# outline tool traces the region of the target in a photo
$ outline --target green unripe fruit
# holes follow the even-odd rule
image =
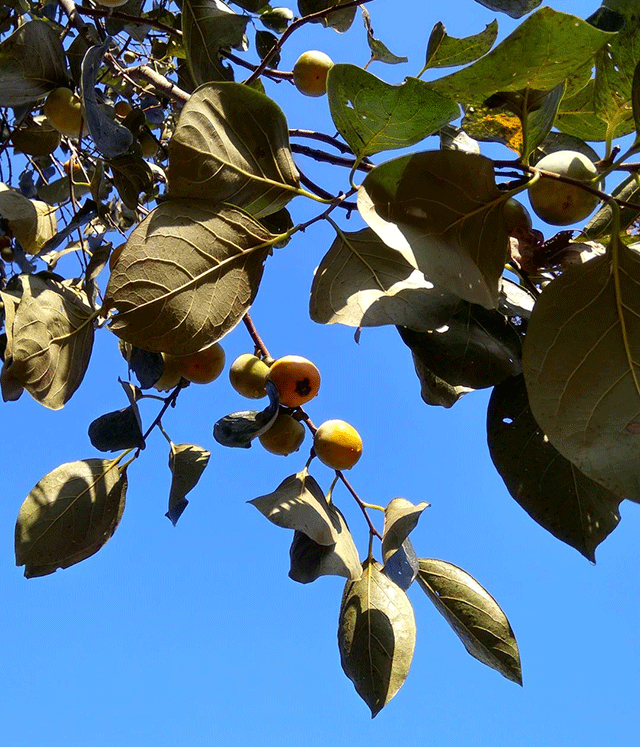
[[[546,223],[560,226],[573,224],[588,217],[598,205],[599,198],[576,185],[541,176],[529,189],[529,198],[534,212]],[[579,152],[566,150],[552,153],[544,157],[536,164],[536,168],[583,182],[600,189],[602,183],[592,182],[593,177],[597,177],[598,171],[589,158]]]
[[[269,367],[264,362],[254,355],[248,353],[239,356],[233,363],[230,368],[229,373],[230,382],[234,389],[243,396],[252,399],[258,399],[266,396],[266,382],[269,371]]]
[[[266,11],[260,15],[260,19],[265,27],[277,33],[282,33],[286,30],[294,15],[290,9],[285,7],[277,7]]]
[[[507,233],[511,236],[515,236],[525,234],[532,229],[532,220],[530,214],[524,206],[514,198],[510,198],[504,203],[503,211]]]
[[[267,431],[259,436],[259,441],[264,448],[271,453],[285,456],[299,450],[305,436],[305,429],[302,424],[286,412],[280,411],[273,424]]]
[[[76,138],[88,133],[83,117],[80,99],[70,89],[62,87],[52,90],[48,95],[43,108],[43,112],[53,128],[63,135]]]

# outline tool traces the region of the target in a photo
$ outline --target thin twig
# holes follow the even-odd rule
[[[307,156],[317,161],[329,163],[333,165],[337,165],[346,167],[352,169],[356,163],[355,159],[332,154],[307,146],[292,143],[290,146],[292,152]],[[367,173],[375,167],[371,164],[361,163],[356,166],[356,170],[362,171]]]
[[[243,319],[244,324],[256,347],[261,353],[264,358],[271,358],[270,354],[265,344],[258,333],[248,311],[244,316]]]

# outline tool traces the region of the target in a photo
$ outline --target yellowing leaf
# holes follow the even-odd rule
[[[404,683],[410,669],[415,644],[416,628],[412,605],[404,591],[382,573],[380,563],[368,559],[363,565],[363,574],[359,580],[347,582],[342,598],[338,630],[338,641],[342,667],[345,673],[352,681],[356,690],[370,708],[373,718],[392,699]]]
[[[120,338],[144,349],[181,355],[194,353],[215,342],[235,326],[246,312],[256,295],[263,271],[263,264],[270,251],[272,235],[252,217],[235,207],[191,200],[171,200],[160,204],[131,234],[113,270],[105,293],[105,307],[118,310],[109,327]]]
[[[100,549],[112,535],[117,527],[124,509],[127,484],[126,474],[119,470],[114,460],[88,459],[61,465],[41,479],[31,491],[23,503],[17,518],[15,537],[16,564],[25,566],[25,577],[43,576],[54,572],[59,568],[66,568],[89,557]]]

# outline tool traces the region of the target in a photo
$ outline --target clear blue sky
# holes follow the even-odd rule
[[[344,581],[331,576],[304,587],[287,579],[290,533],[272,526],[246,501],[268,492],[305,463],[307,449],[285,459],[259,449],[226,450],[212,442],[214,420],[247,405],[223,377],[207,387],[190,386],[164,422],[174,442],[194,442],[212,449],[211,462],[176,529],[164,518],[170,477],[166,441],[157,433],[129,472],[128,506],[116,535],[97,555],[70,569],[27,581],[13,563],[14,520],[23,499],[43,475],[63,462],[97,456],[85,432],[91,419],[126,404],[116,377],[127,374],[114,337],[102,331],[83,387],[62,412],[49,412],[27,397],[3,406],[5,442],[0,457],[4,487],[0,523],[0,627],[4,643],[0,652],[0,722],[7,747],[199,747],[228,744],[284,747],[377,744],[513,747],[589,747],[637,741],[640,658],[638,619],[640,506],[623,502],[621,525],[597,551],[597,567],[538,527],[509,496],[488,455],[484,425],[488,392],[471,393],[448,412],[422,404],[410,354],[391,327],[365,330],[358,346],[350,328],[313,325],[306,313],[312,273],[332,241],[331,232],[317,225],[270,258],[252,317],[274,355],[301,354],[314,360],[323,373],[321,394],[306,408],[315,422],[337,417],[353,423],[364,436],[364,456],[349,476],[364,500],[385,504],[395,496],[432,503],[412,536],[418,555],[451,561],[473,574],[503,606],[517,635],[523,663],[524,689],[472,659],[418,587],[410,590],[419,629],[415,657],[405,687],[374,721],[340,668],[335,625]],[[393,67],[375,63],[370,70],[393,83],[421,69],[430,28],[440,19],[454,37],[478,32],[496,15],[471,0],[413,2],[369,4],[375,33],[397,54],[408,55],[410,63]],[[352,33],[341,36],[317,26],[300,31],[285,48],[281,68],[290,70],[300,51],[323,48],[336,61],[367,62],[366,39],[358,19]],[[267,83],[267,90],[288,112],[290,126],[331,130],[325,99],[305,99],[288,86]],[[340,488],[334,497],[346,515],[363,557],[366,553],[366,531],[354,505]],[[223,340],[229,361],[252,346],[242,326]],[[586,17],[596,3],[554,0],[550,6]],[[331,171],[300,161],[319,183],[335,184]],[[498,15],[501,37],[516,25],[506,15]],[[328,488],[330,471],[318,464],[313,473]],[[141,403],[148,423],[155,415],[158,403]],[[295,217],[310,215],[305,205],[292,204]],[[420,147],[438,147],[433,138]],[[346,227],[361,225],[356,215]]]

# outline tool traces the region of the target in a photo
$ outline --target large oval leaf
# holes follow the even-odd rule
[[[419,584],[456,633],[469,653],[483,663],[495,669],[508,679],[522,685],[522,676],[518,646],[507,618],[493,597],[469,574],[451,563],[434,559],[420,559],[417,580]]]
[[[608,254],[570,268],[559,278],[546,287],[535,306],[530,319],[524,346],[523,368],[533,416],[554,446],[583,472],[620,497],[640,501],[640,293],[640,254],[614,239]]]
[[[66,568],[87,558],[99,550],[113,534],[118,525],[124,509],[127,484],[126,473],[119,469],[115,460],[89,459],[61,465],[41,479],[27,496],[18,514],[15,535],[16,564],[25,566],[25,577],[48,575],[60,568]]]
[[[503,210],[506,197],[496,186],[492,162],[484,157],[453,150],[421,152],[389,161],[373,169],[364,180],[358,195],[358,207],[363,218],[388,246],[402,252],[435,286],[466,300],[489,308],[496,307],[501,276],[507,256],[507,234]]]
[[[370,708],[373,718],[392,699],[404,683],[410,668],[415,645],[416,629],[413,608],[405,592],[382,572],[380,564],[370,559],[363,564],[363,574],[359,580],[347,582],[342,598],[338,631],[338,641],[342,667],[345,673],[352,681],[356,690]]]
[[[299,176],[290,152],[287,123],[284,114],[273,101],[263,94],[241,84],[228,82],[203,85],[194,92],[183,109],[175,131],[169,145],[169,166],[168,170],[169,192],[172,197],[203,198],[217,202],[228,202],[241,207],[258,217],[275,212],[284,206],[298,192]]]
[[[90,359],[94,336],[93,324],[89,321],[92,311],[85,293],[74,289],[69,281],[61,282],[43,273],[42,275],[23,275],[19,277],[20,288],[14,293],[4,291],[0,294],[5,304],[7,343],[2,370],[3,389],[10,381],[21,385],[41,404],[51,409],[61,409],[77,389],[82,381]]]
[[[595,563],[595,549],[616,527],[620,519],[618,509],[621,499],[580,472],[575,465],[561,455],[545,436],[531,413],[523,376],[509,378],[495,387],[490,400],[487,417],[487,432],[490,454],[495,466],[512,496],[533,519],[557,538],[572,546]]]
[[[58,34],[52,25],[44,21],[33,20],[24,24],[0,43],[0,106],[18,107],[32,104],[45,96],[48,92],[57,87],[66,85],[66,63],[65,54]]]
[[[234,327],[246,312],[256,295],[263,271],[263,264],[270,250],[272,236],[263,226],[246,213],[232,206],[187,200],[172,200],[161,204],[132,232],[115,265],[105,294],[105,307],[119,311],[111,322],[111,330],[121,338],[141,348],[179,355],[187,355],[207,347]]]
[[[327,83],[328,100],[332,117],[336,127],[359,159],[382,151],[410,146],[432,134],[453,119],[459,117],[459,106],[453,100],[431,90],[426,83],[415,78],[408,78],[401,85],[391,85],[359,67],[347,64],[335,64],[329,73]]]

